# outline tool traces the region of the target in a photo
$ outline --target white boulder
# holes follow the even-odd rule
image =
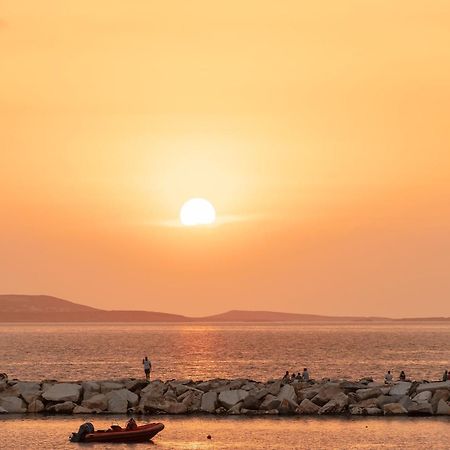
[[[296,410],[297,413],[306,415],[317,414],[320,408],[320,407],[307,398],[305,398],[300,404]]]
[[[11,389],[17,396],[21,396],[27,403],[31,403],[35,399],[39,397],[41,393],[41,384],[36,382],[17,382]]]
[[[279,393],[277,397],[280,401],[287,400],[291,403],[296,404],[298,407],[297,402],[297,396],[294,387],[291,385],[287,384],[283,386],[282,386]]]
[[[239,402],[236,404],[228,410],[228,414],[233,415],[239,415],[241,411],[243,404],[243,402]]]
[[[89,409],[98,410],[103,411],[107,409],[108,405],[108,400],[105,394],[103,394],[99,393],[83,401],[81,405],[82,406]]]
[[[338,394],[343,392],[339,385],[335,384],[329,383],[320,388],[319,392],[312,399],[312,401],[320,406],[324,405],[338,395]]]
[[[431,403],[434,411],[435,413],[436,411],[439,403],[441,399],[445,401],[449,401],[450,397],[450,391],[441,389],[439,390],[434,391],[433,396],[430,403]]]
[[[262,410],[273,410],[278,409],[281,403],[279,399],[273,395],[271,394],[267,394],[260,406],[261,411]]]
[[[108,394],[107,393],[115,390],[119,390],[124,388],[124,385],[120,383],[116,382],[107,381],[105,382],[100,383],[100,392],[104,394]]]
[[[446,381],[438,382],[427,383],[423,383],[418,386],[417,387],[415,392],[420,393],[424,391],[431,391],[433,392],[440,389],[445,389],[450,390],[450,380]]]
[[[416,395],[413,399],[413,401],[417,403],[424,402],[428,402],[431,400],[432,396],[432,392],[430,391],[422,391],[422,392]]]
[[[164,411],[168,413],[169,414],[184,414],[187,412],[187,408],[185,404],[183,403],[173,402],[169,402],[171,403],[166,403],[164,406]]]
[[[159,380],[155,380],[155,381],[149,383],[146,387],[141,390],[141,396],[145,396],[153,399],[162,398],[165,393],[168,389],[168,385],[167,387],[163,382]]]
[[[149,412],[148,411],[152,412],[156,411],[161,412],[165,412],[169,414],[183,414],[187,412],[187,407],[185,403],[180,403],[176,401],[168,401],[163,398],[159,399],[146,398],[143,403],[141,399],[140,407],[145,411]]]
[[[281,380],[279,380],[267,386],[268,393],[275,396],[278,395],[281,389],[281,384],[282,386]]]
[[[112,413],[126,413],[128,409],[128,401],[126,392],[125,388],[121,390],[115,390],[108,392],[107,396],[108,407],[108,411]]]
[[[212,391],[203,394],[201,400],[201,405],[200,407],[201,411],[207,412],[209,413],[213,413],[217,407],[217,393]]]
[[[400,396],[404,396],[408,394],[412,384],[411,382],[400,381],[393,386],[392,386],[389,392],[390,397],[391,396],[396,396],[396,395]]]
[[[88,382],[84,382],[82,383],[83,395],[83,399],[86,400],[95,395],[99,393],[100,393],[100,384],[96,382],[90,381]]]
[[[218,396],[219,401],[225,408],[229,409],[239,402],[243,400],[249,395],[248,391],[240,389],[235,390],[228,390],[220,392],[219,397]]]
[[[447,402],[442,399],[440,400],[439,401],[437,407],[436,414],[441,415],[450,415],[450,406]]]
[[[428,402],[423,402],[417,403],[413,402],[413,404],[407,408],[409,414],[414,415],[431,415],[433,414],[433,410],[431,404]]]
[[[388,403],[383,406],[383,410],[385,415],[403,415],[407,414],[408,411],[404,408],[404,406],[399,403]]]
[[[25,413],[27,410],[25,402],[20,398],[11,396],[7,396],[3,397],[0,397],[0,407],[3,408],[10,413]]]
[[[335,414],[340,413],[344,411],[348,404],[348,397],[344,392],[340,392],[332,399],[323,406],[322,406],[318,412],[319,415],[326,414]]]
[[[308,399],[310,400],[316,396],[319,392],[320,391],[320,387],[314,386],[302,389],[297,389],[295,386],[298,399],[299,403],[300,402],[304,399]]]
[[[371,415],[371,416],[375,415],[379,415],[383,414],[383,412],[380,408],[374,407],[368,407],[370,408],[366,408],[367,415]]]
[[[383,394],[383,393],[380,388],[376,387],[375,388],[359,389],[356,392],[356,393],[358,397],[361,401],[364,400],[376,397],[378,397]]]
[[[69,383],[58,383],[46,387],[42,395],[43,398],[48,401],[62,402],[69,401],[77,402],[79,400],[81,392],[81,385],[77,384]]]
[[[88,408],[78,405],[73,409],[72,413],[75,414],[91,414],[95,412],[95,410]]]
[[[50,412],[54,412],[62,414],[71,414],[76,406],[77,406],[74,402],[70,401],[66,401],[62,403],[58,403],[48,408],[49,413]]]
[[[137,405],[139,400],[139,399],[138,395],[126,389],[123,389],[119,390],[114,390],[106,394],[107,401],[108,400],[113,397],[120,397],[127,401],[128,407],[132,407]]]
[[[43,402],[38,399],[35,399],[29,403],[27,411],[30,413],[38,413],[44,411],[45,407],[43,403]]]

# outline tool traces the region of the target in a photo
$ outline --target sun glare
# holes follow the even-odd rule
[[[216,212],[212,204],[208,200],[201,198],[193,198],[186,201],[181,208],[179,216],[182,225],[187,226],[209,225],[214,223],[216,219]]]

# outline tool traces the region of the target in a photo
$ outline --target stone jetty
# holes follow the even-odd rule
[[[162,414],[271,415],[422,415],[431,416],[450,415],[450,382],[418,382],[400,381],[388,385],[366,378],[356,381],[324,379],[320,380],[285,382],[281,379],[262,382],[245,379],[196,381],[188,380],[153,381],[149,383],[138,379],[130,379],[98,381],[59,382],[51,380],[37,382],[10,380],[5,376],[0,381],[0,413],[9,414],[122,414]]]

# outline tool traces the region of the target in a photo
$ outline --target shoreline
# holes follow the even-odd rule
[[[377,382],[369,377],[358,380],[332,380],[328,379],[290,382],[278,379],[263,382],[246,379],[214,379],[205,381],[177,380],[147,382],[141,379],[59,382],[55,380],[31,381],[9,380],[5,378],[0,381],[0,413],[5,415],[16,414],[70,415],[87,414],[126,414],[135,416],[165,414],[173,415],[250,416],[439,416],[450,416],[450,381],[398,381],[388,384]]]

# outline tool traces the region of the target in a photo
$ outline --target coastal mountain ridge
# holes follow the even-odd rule
[[[200,317],[192,317],[168,313],[148,311],[118,310],[104,310],[76,303],[63,299],[46,295],[27,295],[12,294],[8,295],[0,295],[0,322],[194,322],[299,322],[303,321],[314,322],[382,321],[427,320],[450,320],[450,318],[446,317],[396,319],[380,317],[332,316],[266,311],[233,310],[219,314]]]

